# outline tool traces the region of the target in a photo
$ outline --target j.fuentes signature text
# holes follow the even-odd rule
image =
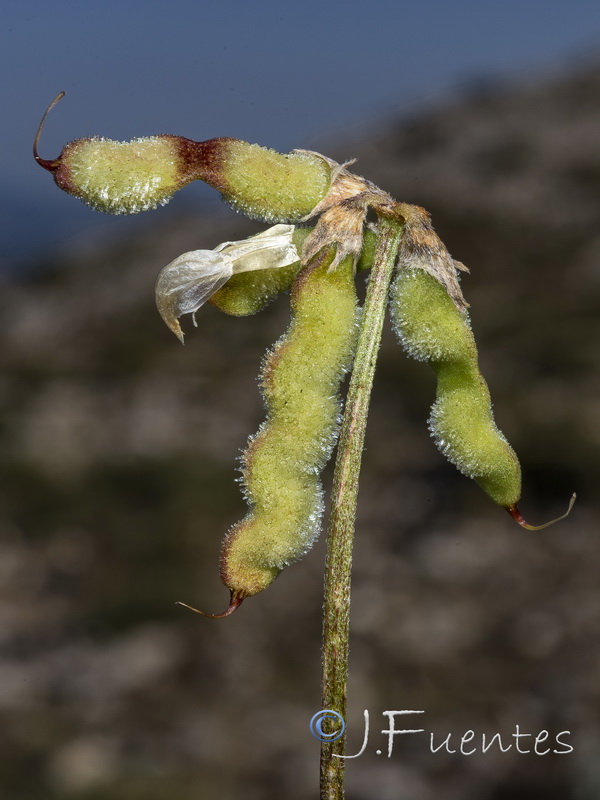
[[[572,753],[574,748],[567,740],[572,734],[567,730],[552,734],[547,729],[534,733],[522,730],[520,724],[515,724],[513,732],[486,734],[468,730],[461,734],[449,733],[442,735],[430,732],[423,728],[401,727],[396,725],[398,717],[424,714],[425,710],[385,710],[382,714],[387,724],[380,732],[384,738],[388,758],[392,756],[397,737],[425,734],[429,741],[429,749],[432,754],[441,753],[457,753],[468,756],[478,753],[486,753],[492,750],[504,753],[513,749],[520,754],[530,754],[542,756],[552,753],[560,755]],[[339,713],[331,710],[323,710],[312,717],[310,725],[311,734],[321,742],[333,742],[342,736],[346,728],[346,723]],[[364,754],[369,744],[370,732],[370,719],[369,710],[364,710],[364,732],[362,745],[359,751],[351,755],[336,755],[340,758],[356,758]],[[383,749],[376,749],[375,753],[379,755],[383,754]]]

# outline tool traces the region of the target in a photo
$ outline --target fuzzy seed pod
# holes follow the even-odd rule
[[[506,508],[515,507],[521,492],[521,479],[519,462],[513,450],[495,424],[488,387],[478,368],[477,351],[466,310],[459,310],[439,281],[420,268],[400,268],[391,293],[391,306],[397,335],[407,352],[415,358],[429,362],[437,376],[437,396],[431,412],[429,426],[438,448],[461,472],[474,479],[495,502]]]
[[[221,557],[221,578],[231,593],[231,610],[246,597],[256,594],[268,586],[284,567],[300,558],[312,545],[319,532],[323,506],[319,475],[329,459],[337,436],[340,420],[339,384],[353,357],[356,335],[357,303],[351,259],[347,259],[333,271],[327,271],[334,255],[331,249],[314,260],[300,273],[292,291],[292,319],[288,330],[266,357],[262,370],[261,383],[267,409],[267,418],[255,436],[251,438],[242,459],[243,484],[250,511],[246,518],[232,528],[225,537]]]
[[[175,192],[194,180],[201,179],[220,191],[225,201],[248,216],[270,222],[297,221],[309,215],[329,191],[333,169],[328,160],[316,154],[303,151],[281,154],[273,150],[232,138],[217,138],[200,142],[173,135],[160,135],[120,142],[98,137],[78,139],[67,144],[55,160],[41,159],[37,150],[42,127],[48,112],[65,93],[61,93],[50,106],[42,120],[34,144],[34,157],[39,164],[52,173],[58,186],[97,210],[113,214],[131,214],[155,208],[166,203]]]

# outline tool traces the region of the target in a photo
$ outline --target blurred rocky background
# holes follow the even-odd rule
[[[257,317],[234,320],[206,306],[182,349],[153,308],[153,283],[161,267],[185,250],[210,247],[261,229],[226,210],[216,218],[151,214],[132,239],[81,241],[3,282],[1,297],[0,444],[0,796],[12,800],[273,800],[304,800],[318,795],[318,743],[309,735],[308,720],[319,708],[323,543],[227,621],[207,621],[174,604],[178,599],[217,612],[228,602],[216,567],[222,535],[245,511],[235,479],[237,456],[263,415],[255,380],[263,352],[285,329],[289,307],[285,296]],[[568,76],[516,87],[476,84],[458,101],[354,139],[336,139],[325,152],[338,160],[359,157],[355,169],[403,200],[426,206],[451,253],[472,269],[462,281],[499,424],[521,458],[524,474],[523,514],[535,524],[562,513],[573,490],[579,497],[571,518],[541,533],[524,532],[438,454],[425,428],[435,382],[427,366],[406,359],[388,326],[379,363],[363,467],[354,570],[348,751],[357,752],[362,742],[364,708],[371,714],[371,737],[365,755],[348,762],[348,800],[571,800],[600,798],[600,604],[598,540],[600,517],[600,67]],[[405,720],[428,733],[396,738],[392,758],[382,755],[386,709],[423,709],[425,714]],[[534,736],[547,729],[550,750],[562,730],[572,753],[520,754],[514,745],[515,726],[532,735],[518,746],[533,750]],[[474,754],[430,752],[428,734],[456,749],[467,730],[475,730]],[[507,752],[481,752],[481,734],[501,733]]]

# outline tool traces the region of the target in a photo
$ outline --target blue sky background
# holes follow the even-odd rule
[[[40,148],[44,158],[56,157],[66,140],[96,134],[119,139],[168,131],[200,140],[216,136],[237,136],[286,151],[295,147],[324,148],[339,135],[357,134],[384,119],[416,113],[420,107],[447,102],[473,81],[490,78],[516,82],[600,58],[600,3],[594,0],[505,0],[501,3],[481,0],[432,0],[358,3],[309,0],[296,4],[259,0],[253,2],[172,0],[104,0],[103,4],[71,0],[55,0],[51,3],[4,0],[0,34],[2,167],[0,190],[0,266],[9,267],[40,251],[100,228],[109,235],[124,233],[133,223],[131,219],[102,217],[59,191],[31,159],[31,143],[43,110],[60,89],[68,94],[49,118]],[[171,202],[171,211],[211,199],[209,188],[193,185]]]

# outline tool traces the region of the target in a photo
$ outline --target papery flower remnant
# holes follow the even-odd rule
[[[200,250],[184,253],[169,264],[160,272],[155,289],[156,303],[160,314],[166,324],[183,344],[184,336],[178,320],[183,314],[194,313],[234,275],[251,271],[281,268],[299,261],[300,257],[293,239],[295,229],[293,225],[279,224],[245,240],[222,243],[212,250]]]

